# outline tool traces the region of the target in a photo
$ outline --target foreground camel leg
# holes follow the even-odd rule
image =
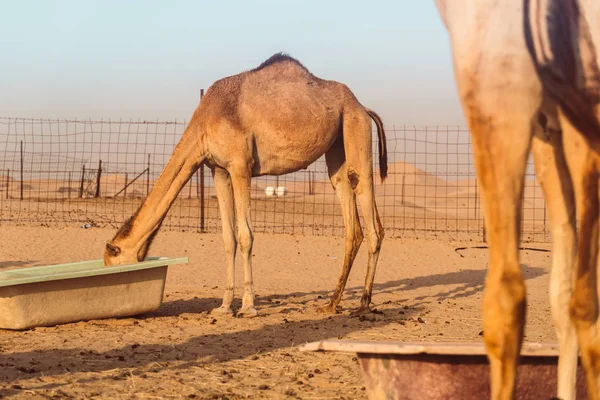
[[[340,201],[345,229],[345,256],[341,274],[337,285],[328,305],[319,309],[320,312],[335,313],[338,305],[341,300],[348,277],[357,253],[363,240],[363,235],[359,220],[356,204],[356,198],[349,181],[346,165],[343,145],[341,141],[337,141],[333,146],[326,154],[326,162],[331,182]]]
[[[360,206],[363,212],[364,224],[368,249],[368,263],[365,284],[359,308],[350,315],[358,315],[371,312],[370,305],[374,280],[380,249],[384,236],[384,231],[380,221],[375,202],[373,178],[371,129],[371,120],[366,113],[357,113],[357,117],[345,117],[343,125],[344,133],[344,146],[348,179],[350,184],[358,198]]]
[[[246,167],[233,167],[230,172],[236,210],[237,230],[237,237],[243,262],[244,270],[244,293],[242,299],[242,307],[236,315],[246,317],[253,317],[257,315],[257,311],[254,306],[254,296],[252,272],[252,259],[253,237],[252,227],[250,215],[250,207],[251,171]]]
[[[508,400],[513,398],[516,372],[522,341],[526,308],[526,290],[519,263],[519,253],[521,206],[525,170],[533,131],[533,125],[540,105],[539,88],[533,80],[524,82],[514,81],[478,81],[478,76],[483,76],[482,70],[491,69],[485,73],[495,76],[511,73],[507,66],[519,67],[515,61],[511,64],[481,64],[477,66],[479,75],[469,67],[457,73],[461,98],[473,140],[473,150],[478,181],[480,186],[489,246],[489,267],[486,277],[483,304],[484,339],[491,369],[491,384],[492,400]],[[495,72],[497,67],[505,69]]]
[[[582,199],[578,204],[578,214],[580,218],[578,265],[574,291],[570,307],[572,318],[576,328],[580,346],[582,360],[586,373],[587,386],[589,398],[595,400],[600,399],[600,342],[597,331],[598,309],[597,277],[598,245],[599,236],[598,231],[599,216],[598,203],[598,186],[597,161],[596,156],[592,156],[586,164],[582,178]]]
[[[235,212],[233,195],[231,181],[228,172],[224,169],[216,166],[213,171],[213,178],[218,201],[222,225],[222,233],[226,256],[227,272],[227,281],[222,306],[211,311],[212,313],[221,314],[232,314],[231,305],[234,297],[235,275],[235,258],[237,247],[235,221]]]
[[[563,400],[574,400],[576,395],[576,375],[578,359],[578,350],[577,337],[574,326],[569,318],[569,304],[572,293],[577,245],[576,241],[575,210],[573,187],[564,155],[561,130],[558,126],[551,127],[550,123],[559,123],[555,115],[552,121],[547,121],[545,130],[536,132],[532,144],[532,151],[534,158],[536,175],[543,189],[550,220],[552,241],[552,264],[549,294],[553,321],[559,343],[560,354],[558,364],[558,380],[557,397]]]
[[[575,191],[577,218],[579,222],[577,264],[574,288],[570,306],[570,315],[576,330],[579,342],[581,358],[586,374],[587,389],[589,398],[593,400],[600,399],[600,341],[598,336],[597,325],[599,312],[598,307],[597,269],[598,265],[598,222],[599,218],[598,177],[598,156],[588,146],[586,139],[570,123],[565,117],[561,114],[561,124],[563,131],[566,155]]]
[[[492,399],[512,399],[517,366],[522,340],[525,319],[526,303],[525,287],[520,267],[518,250],[520,235],[520,209],[524,171],[530,136],[527,121],[515,121],[525,124],[526,130],[521,126],[507,127],[503,130],[494,130],[489,126],[471,123],[471,130],[474,137],[474,151],[484,207],[484,213],[489,245],[489,266],[485,283],[483,311],[484,339],[491,368]],[[515,140],[511,145],[507,136]]]

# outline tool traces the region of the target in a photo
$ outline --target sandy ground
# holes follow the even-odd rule
[[[220,235],[172,232],[162,232],[156,240],[150,254],[165,256],[190,256],[190,264],[170,267],[163,306],[153,314],[130,318],[83,322],[22,332],[0,331],[0,395],[13,398],[74,398],[143,399],[183,398],[211,399],[280,398],[324,399],[366,399],[359,366],[352,354],[300,353],[296,347],[305,342],[328,338],[413,341],[481,341],[480,305],[487,258],[486,250],[469,249],[456,253],[454,247],[478,244],[406,239],[385,239],[376,278],[373,303],[384,315],[366,319],[351,318],[347,315],[358,303],[366,267],[366,250],[361,249],[341,304],[343,312],[330,316],[316,313],[315,307],[326,302],[336,284],[343,257],[342,238],[256,234],[254,254],[254,276],[259,317],[248,319],[208,315],[209,311],[219,305],[225,282],[224,257]],[[106,229],[54,228],[31,228],[3,226],[0,230],[0,267],[40,265],[100,258],[103,244],[115,231]],[[553,341],[548,298],[548,275],[550,252],[522,251],[522,261],[529,294],[527,341]],[[238,261],[236,295],[241,293],[243,274]],[[240,307],[239,297],[233,305]],[[535,245],[546,250],[548,245]]]

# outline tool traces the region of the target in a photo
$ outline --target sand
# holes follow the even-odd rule
[[[340,237],[257,234],[254,251],[254,276],[259,317],[250,319],[208,315],[209,311],[220,304],[225,280],[224,256],[220,234],[160,232],[151,251],[152,255],[190,257],[190,264],[170,267],[163,306],[153,314],[129,318],[82,322],[21,332],[0,331],[0,395],[18,398],[200,399],[291,398],[314,399],[365,399],[364,385],[358,364],[352,354],[299,353],[297,346],[305,342],[327,338],[414,341],[479,341],[482,328],[480,308],[487,257],[486,250],[472,249],[455,252],[455,247],[480,243],[402,238],[384,240],[373,296],[373,304],[383,315],[365,319],[351,318],[347,315],[358,303],[364,279],[366,260],[365,247],[360,251],[341,304],[342,313],[330,316],[316,313],[314,308],[327,302],[337,280],[343,256],[343,241]],[[114,229],[47,228],[2,226],[0,230],[0,267],[43,265],[99,258],[105,241],[114,234]],[[529,296],[526,341],[554,341],[548,302],[548,275],[550,252],[522,251],[522,260]],[[235,308],[239,308],[243,274],[238,261]],[[546,250],[549,245],[541,244],[535,246]]]

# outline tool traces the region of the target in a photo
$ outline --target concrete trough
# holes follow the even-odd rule
[[[95,260],[48,266],[17,268],[0,271],[0,329],[22,330],[40,326],[53,326],[59,324],[96,319],[131,316],[145,313],[159,309],[162,301],[168,265],[188,263],[188,258],[149,257],[145,261],[133,264],[106,267],[102,260]]]
[[[326,340],[302,345],[300,351],[323,351],[357,353],[369,400],[444,400],[449,399],[478,400],[490,398],[489,375],[489,364],[485,354],[483,343],[420,343]],[[553,344],[527,343],[523,345],[518,373],[516,399],[529,400],[550,399],[556,396],[557,376],[558,346]],[[577,376],[577,399],[586,399],[583,368],[579,366]]]

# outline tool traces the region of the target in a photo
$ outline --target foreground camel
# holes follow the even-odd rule
[[[597,66],[600,47],[600,2],[596,0],[435,0],[449,33],[459,94],[471,130],[478,179],[480,183],[490,250],[490,259],[483,304],[484,338],[491,367],[492,398],[497,399],[513,399],[517,363],[523,336],[526,305],[525,287],[519,264],[520,216],[524,176],[527,158],[531,148],[538,177],[543,188],[550,217],[553,253],[550,293],[553,320],[560,346],[558,397],[572,400],[575,396],[575,379],[579,341],[590,399],[600,399],[600,341],[596,326],[598,315],[597,276],[599,198],[598,190],[600,135],[600,71]],[[576,217],[579,222],[578,241],[576,235]]]
[[[245,284],[239,316],[256,316],[252,275],[252,256],[253,236],[250,218],[250,183],[253,176],[286,174],[306,168],[324,154],[331,182],[340,200],[346,232],[344,263],[340,279],[329,304],[320,311],[335,313],[355,257],[363,238],[356,205],[357,195],[363,212],[368,248],[368,269],[360,305],[355,314],[368,312],[377,262],[384,234],[375,203],[373,182],[371,118],[376,122],[379,139],[379,163],[381,180],[387,176],[387,155],[385,134],[381,118],[374,112],[362,106],[348,88],[340,83],[317,78],[295,59],[280,53],[274,55],[255,69],[217,81],[207,91],[152,191],[135,214],[106,246],[104,258],[107,266],[144,260],[153,239],[176,196],[200,165],[205,163],[212,169],[222,222],[222,228],[227,260],[227,284],[222,306],[213,312],[232,313],[231,306],[234,295],[234,263],[238,243],[243,257]]]

